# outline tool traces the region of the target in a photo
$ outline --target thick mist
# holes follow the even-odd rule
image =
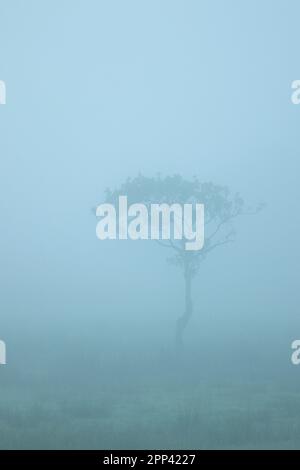
[[[299,150],[298,131],[300,109],[291,102],[291,82],[299,77],[298,55],[300,6],[297,1],[219,1],[68,1],[0,1],[0,79],[6,81],[6,104],[0,107],[0,203],[1,217],[0,248],[0,337],[7,347],[7,365],[0,365],[0,449],[74,448],[179,448],[300,448],[300,368],[291,364],[291,342],[299,337],[299,290],[298,286],[299,234]],[[175,350],[175,325],[184,308],[184,282],[182,270],[167,263],[169,252],[153,241],[99,240],[96,235],[95,207],[105,200],[105,188],[118,189],[127,178],[140,174],[148,176],[177,174],[190,181],[195,174],[200,180],[227,186],[232,194],[239,193],[249,208],[264,204],[262,211],[238,217],[232,222],[236,231],[235,241],[210,252],[192,283],[193,313],[185,331],[183,351],[178,355]]]

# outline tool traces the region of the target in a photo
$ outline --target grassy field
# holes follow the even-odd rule
[[[110,382],[98,380],[88,384],[84,380],[64,387],[59,381],[31,386],[27,383],[22,389],[9,385],[1,388],[0,412],[0,449],[137,449],[141,448],[148,449],[262,449],[295,449],[300,448],[300,395],[291,389],[268,382],[258,383],[238,381],[221,382],[197,380],[192,384],[172,375],[166,376],[154,385],[153,376],[133,383],[129,380]]]

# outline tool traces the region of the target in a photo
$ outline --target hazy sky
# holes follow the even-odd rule
[[[118,187],[125,178],[141,172],[147,175],[176,173],[228,185],[234,192],[239,191],[250,204],[267,203],[264,213],[237,222],[238,238],[235,245],[212,255],[196,283],[195,297],[205,308],[194,320],[202,333],[201,318],[216,328],[228,321],[237,328],[251,328],[267,335],[271,327],[281,331],[294,331],[297,325],[299,298],[298,280],[299,174],[299,138],[300,108],[291,103],[291,82],[300,78],[298,59],[300,5],[298,1],[257,0],[237,1],[67,1],[53,2],[0,0],[0,79],[5,80],[7,88],[7,104],[0,107],[0,204],[1,216],[0,251],[1,313],[8,328],[13,330],[17,318],[34,318],[37,327],[57,314],[66,323],[73,322],[76,308],[88,318],[96,312],[106,318],[111,310],[122,323],[124,307],[137,325],[150,321],[136,304],[146,302],[167,325],[181,296],[179,273],[165,264],[165,254],[151,244],[102,244],[95,236],[96,220],[90,209],[103,201],[105,187]],[[157,308],[160,302],[171,310],[166,314]]]

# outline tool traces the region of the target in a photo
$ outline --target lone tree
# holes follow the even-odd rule
[[[106,203],[118,204],[119,195],[127,195],[128,204],[141,203],[145,204],[149,209],[151,204],[196,203],[204,203],[205,213],[205,240],[203,248],[199,251],[186,251],[185,246],[186,239],[178,240],[172,238],[168,240],[155,240],[162,246],[173,251],[167,261],[180,268],[183,272],[185,293],[185,306],[183,314],[178,318],[176,328],[176,346],[178,351],[182,349],[184,332],[192,315],[193,310],[192,295],[192,282],[199,270],[201,264],[210,252],[217,248],[233,241],[235,237],[235,232],[232,222],[235,218],[243,214],[255,213],[261,208],[259,207],[254,211],[247,210],[243,200],[238,193],[232,195],[227,187],[214,184],[210,182],[201,183],[196,176],[191,180],[187,180],[179,175],[163,177],[159,175],[152,177],[146,177],[141,174],[134,178],[129,178],[116,190],[106,189]]]

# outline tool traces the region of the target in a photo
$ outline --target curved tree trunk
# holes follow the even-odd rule
[[[176,348],[177,352],[181,352],[183,347],[183,338],[185,329],[192,315],[193,308],[191,294],[192,276],[188,264],[186,264],[184,272],[185,290],[185,309],[183,315],[177,320],[176,335]]]

